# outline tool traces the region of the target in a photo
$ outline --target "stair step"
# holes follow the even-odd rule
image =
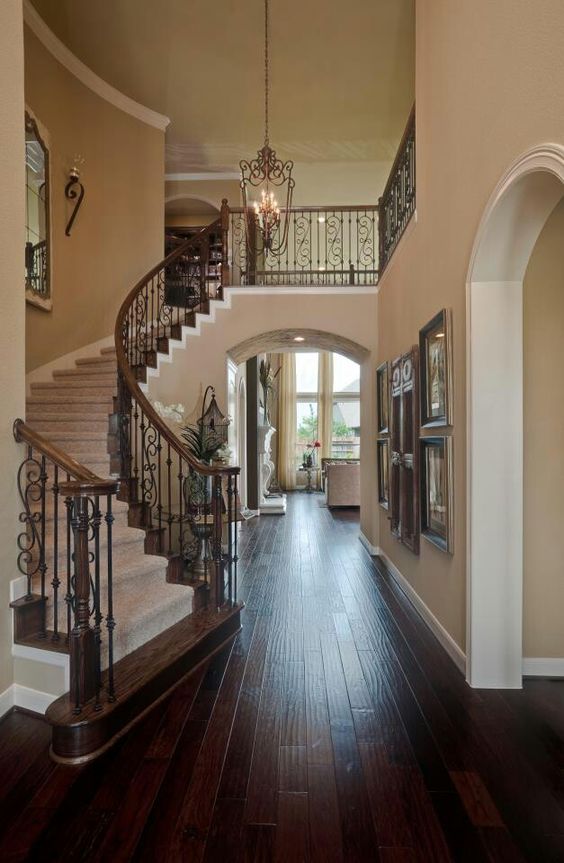
[[[43,434],[50,432],[65,431],[104,431],[108,433],[108,417],[98,417],[91,419],[78,418],[73,415],[61,415],[56,418],[48,419],[41,417],[33,426],[34,430]]]
[[[90,417],[91,412],[110,414],[113,412],[113,401],[111,397],[106,395],[72,396],[50,396],[29,396],[26,400],[26,407],[29,414],[30,410],[45,412],[55,412],[59,410],[63,410],[67,413],[83,413]]]
[[[42,409],[41,406],[31,405],[31,409],[26,409],[26,420],[28,424],[33,425],[37,423],[64,420],[69,422],[74,420],[79,421],[93,420],[105,422],[107,428],[111,411],[109,407],[92,407],[86,411],[79,409],[75,406],[67,406],[61,405],[58,410],[55,405],[51,404]]]
[[[52,374],[54,381],[70,379],[77,380],[87,379],[99,381],[103,383],[115,381],[116,376],[115,371],[85,367],[80,368],[56,370]]]
[[[115,395],[117,391],[117,385],[115,375],[110,381],[110,379],[99,382],[97,380],[84,377],[78,379],[68,378],[64,382],[58,381],[34,383],[30,385],[32,394],[47,392],[52,395],[64,395],[73,391],[82,392],[89,395],[100,394],[106,394]]]
[[[116,350],[115,346],[107,346],[109,347],[102,348],[100,352],[102,356],[112,355],[116,355]]]
[[[90,357],[77,359],[75,363],[77,367],[83,368],[86,367],[94,367],[92,368],[106,367],[111,370],[115,370],[117,366],[117,360],[109,354],[104,356]]]
[[[49,706],[46,717],[53,727],[52,751],[57,759],[73,763],[93,759],[129,726],[143,715],[149,706],[163,696],[196,666],[230,643],[240,629],[240,606],[232,606],[218,611],[205,609],[189,615],[152,638],[115,664],[114,673],[117,699],[110,703],[104,698],[100,709],[96,710],[94,700],[86,704],[79,715],[73,714],[73,703],[66,694]],[[148,593],[149,605],[140,612],[139,625],[142,630],[145,616],[149,622],[153,616]],[[131,649],[130,643],[120,643],[120,651]],[[107,671],[101,681],[107,687]],[[177,606],[185,605],[178,600]]]

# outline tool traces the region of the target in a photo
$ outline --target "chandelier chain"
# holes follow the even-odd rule
[[[265,91],[265,144],[269,146],[269,4],[269,0],[264,0],[264,29],[265,33],[264,54],[264,69]]]

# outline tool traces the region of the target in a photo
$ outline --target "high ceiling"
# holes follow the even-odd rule
[[[235,169],[241,157],[252,157],[263,139],[263,0],[31,0],[55,34],[97,74],[130,97],[172,119],[167,134],[167,168],[170,172]],[[393,157],[414,99],[414,0],[270,0],[271,34],[271,142],[280,156],[300,161],[388,161]]]

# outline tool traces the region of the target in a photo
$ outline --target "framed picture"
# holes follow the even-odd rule
[[[378,482],[378,499],[381,506],[387,510],[389,507],[389,443],[388,439],[382,439],[377,441],[377,460]]]
[[[378,434],[387,434],[389,431],[389,372],[388,363],[385,362],[377,368],[377,430]]]
[[[421,427],[447,426],[452,425],[452,356],[451,315],[450,310],[443,309],[419,332],[420,350],[421,398]]]
[[[449,553],[453,553],[453,506],[452,502],[453,492],[452,465],[452,437],[426,437],[420,439],[421,521],[421,532],[424,537],[442,550]]]

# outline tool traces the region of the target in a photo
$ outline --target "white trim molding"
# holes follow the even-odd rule
[[[368,539],[364,533],[361,530],[359,533],[359,539],[361,543],[370,555],[374,557],[379,554],[379,550],[378,546],[374,546]]]
[[[529,677],[564,678],[564,658],[555,658],[551,657],[545,658],[539,658],[535,657],[529,658],[524,657],[522,662],[523,676]]]
[[[537,661],[523,660],[522,629],[523,603],[523,485],[523,386],[522,291],[523,279],[534,245],[550,213],[564,194],[564,146],[548,142],[534,147],[517,158],[499,180],[485,207],[475,237],[466,280],[467,530],[467,615],[466,638],[468,683],[477,688],[521,688],[524,668],[540,667]],[[514,430],[509,439],[505,432],[508,427]]]
[[[10,687],[0,694],[0,718],[15,706],[20,708],[44,715],[47,709],[59,696],[26,687],[20,684],[14,683]]]
[[[463,675],[466,670],[466,656],[464,652],[424,602],[409,582],[382,549],[378,548],[375,556],[380,557],[389,573],[432,633]]]
[[[23,0],[24,21],[34,34],[55,59],[80,81],[85,86],[101,98],[120,110],[149,125],[161,131],[165,131],[170,122],[169,118],[133,100],[105,81],[81,61],[51,30],[33,6],[30,0]]]

